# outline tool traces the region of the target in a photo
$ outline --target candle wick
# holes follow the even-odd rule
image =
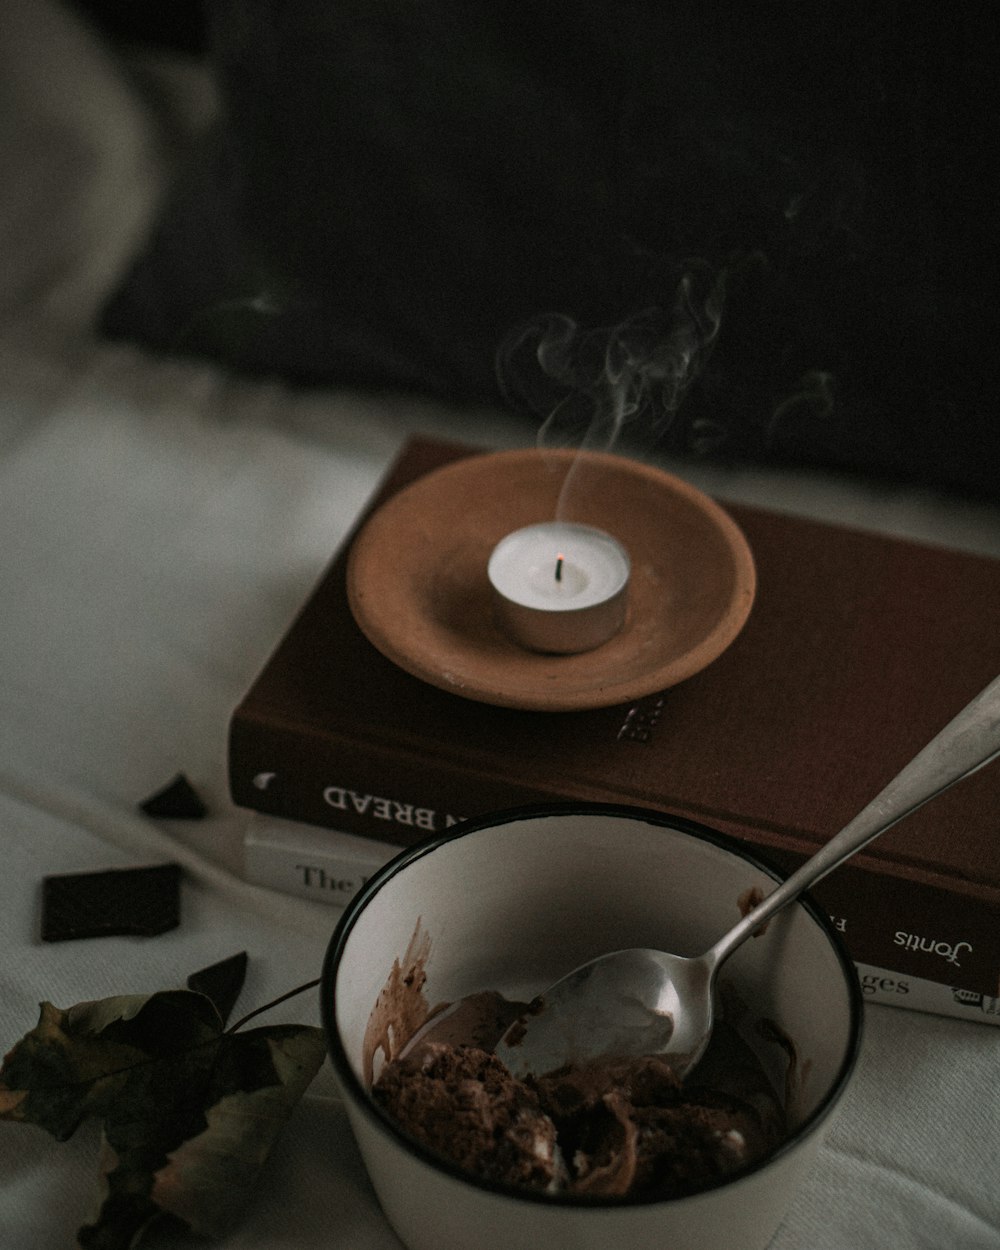
[[[562,581],[562,577],[564,558],[562,554],[558,554],[557,557],[555,569],[555,579],[558,583]]]

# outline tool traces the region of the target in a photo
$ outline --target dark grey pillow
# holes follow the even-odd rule
[[[209,37],[225,103],[225,121],[184,173],[149,244],[105,310],[103,330],[170,351],[208,355],[237,369],[276,373],[296,381],[415,388],[459,402],[497,399],[497,350],[514,341],[503,380],[506,396],[537,411],[588,411],[585,400],[565,402],[571,384],[582,395],[609,340],[616,366],[633,346],[653,353],[630,434],[641,439],[642,421],[671,450],[856,469],[992,495],[1000,453],[996,418],[998,304],[991,210],[997,148],[986,140],[993,67],[989,14],[973,6],[755,4],[506,0],[212,0]],[[538,324],[578,330],[571,359],[560,348],[542,359],[571,367],[561,377],[537,367]],[[694,350],[680,387],[663,386],[663,353]],[[629,326],[615,341],[594,331]]]

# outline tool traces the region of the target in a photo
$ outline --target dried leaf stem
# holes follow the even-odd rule
[[[316,978],[285,993],[269,1002],[250,1011],[225,1030],[226,1033],[234,1033],[252,1019],[291,998],[299,994],[314,988],[320,984],[320,978]]]

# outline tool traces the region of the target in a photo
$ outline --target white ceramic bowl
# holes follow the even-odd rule
[[[328,948],[321,989],[324,1025],[355,1136],[384,1213],[409,1250],[605,1250],[614,1244],[640,1250],[677,1246],[689,1250],[763,1250],[773,1237],[831,1122],[857,1057],[862,1004],[855,971],[826,917],[806,899],[791,906],[731,957],[719,975],[748,1006],[745,1034],[780,1087],[788,1080],[790,1136],[772,1156],[715,1188],[677,1199],[595,1200],[528,1193],[474,1179],[414,1143],[373,1103],[366,1085],[363,1050],[370,1015],[392,969],[419,930],[429,943],[424,992],[431,1005],[489,988],[526,1000],[573,967],[611,949],[638,945],[697,955],[740,918],[739,897],[755,886],[767,892],[778,877],[723,836],[697,825],[634,808],[560,805],[505,813],[470,822],[400,854],[377,874],[346,908]],[[795,1042],[796,1065],[790,1074],[786,1049],[763,1038],[753,1025],[770,1021]]]

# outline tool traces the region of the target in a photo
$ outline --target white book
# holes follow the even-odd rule
[[[857,964],[865,1001],[890,1006],[899,1007],[981,1023],[1000,1025],[1000,997],[979,994],[955,988],[943,983],[934,982],[867,965]]]
[[[290,820],[254,814],[247,827],[243,842],[244,875],[251,883],[339,906],[345,905],[375,872],[401,850],[400,846]]]
[[[295,821],[253,813],[244,836],[244,873],[252,883],[343,907],[377,870],[404,848],[398,845]],[[1000,1026],[1000,997],[981,995],[882,968],[859,964],[858,971],[865,1001]]]

